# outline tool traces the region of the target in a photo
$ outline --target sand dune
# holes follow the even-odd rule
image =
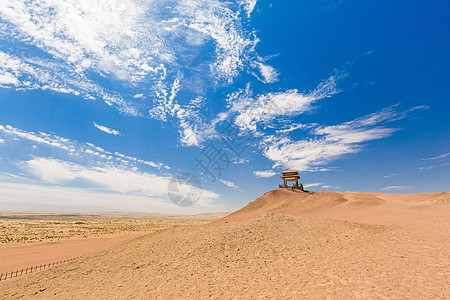
[[[450,191],[446,191],[448,192],[445,192],[433,195],[431,197],[423,199],[422,201],[423,203],[436,204],[449,204],[450,202]]]
[[[372,193],[298,193],[285,190],[275,190],[265,194],[242,209],[214,223],[186,228],[175,228],[150,234],[51,269],[0,284],[3,298],[24,298],[34,297],[44,299],[51,297],[81,299],[111,298],[116,299],[244,299],[308,299],[329,298],[352,299],[436,299],[448,299],[450,295],[450,245],[448,193],[413,196],[400,196]]]
[[[277,189],[266,193],[262,196],[241,209],[215,222],[218,223],[229,222],[253,217],[265,213],[276,213],[297,216],[304,216],[317,217],[369,224],[390,225],[401,225],[419,227],[424,228],[423,224],[430,225],[443,222],[450,227],[450,221],[448,217],[448,208],[438,209],[435,204],[447,204],[450,197],[450,192],[413,194],[392,194],[363,192],[357,193],[335,192],[322,191],[318,192],[309,192],[293,191],[285,189]]]

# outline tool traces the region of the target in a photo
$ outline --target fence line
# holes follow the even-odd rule
[[[13,278],[34,272],[44,269],[67,262],[74,260],[80,257],[81,256],[74,258],[60,261],[46,264],[33,266],[28,268],[9,272],[3,273],[0,274],[0,281]]]

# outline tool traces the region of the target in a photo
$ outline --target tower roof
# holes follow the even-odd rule
[[[284,171],[280,172],[284,175],[291,174],[297,174],[298,176],[298,171],[294,170],[289,170],[288,171]]]

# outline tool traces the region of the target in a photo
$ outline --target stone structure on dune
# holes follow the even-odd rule
[[[299,174],[296,170],[291,170],[287,171],[282,171],[282,176],[279,177],[283,180],[283,185],[279,185],[279,188],[285,188],[299,190],[304,191],[303,186],[301,183],[299,184],[300,175]],[[295,183],[291,186],[288,185],[288,182],[291,181]]]

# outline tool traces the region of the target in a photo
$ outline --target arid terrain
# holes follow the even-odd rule
[[[207,224],[204,220],[184,226],[164,226],[147,234],[45,270],[0,282],[0,297],[6,299],[30,298],[93,299],[103,298],[110,299],[303,299],[450,299],[450,193],[397,195],[377,193],[299,192],[281,189],[268,192],[237,212]],[[61,231],[65,234],[80,224],[66,224]],[[19,229],[13,238],[22,236]],[[104,227],[92,224],[92,228]]]
[[[89,213],[25,212],[0,212],[0,274],[23,269],[34,266],[61,261],[97,252],[131,239],[160,230],[177,227],[204,224],[221,217],[226,214],[215,214],[191,216],[146,214],[100,213]]]

